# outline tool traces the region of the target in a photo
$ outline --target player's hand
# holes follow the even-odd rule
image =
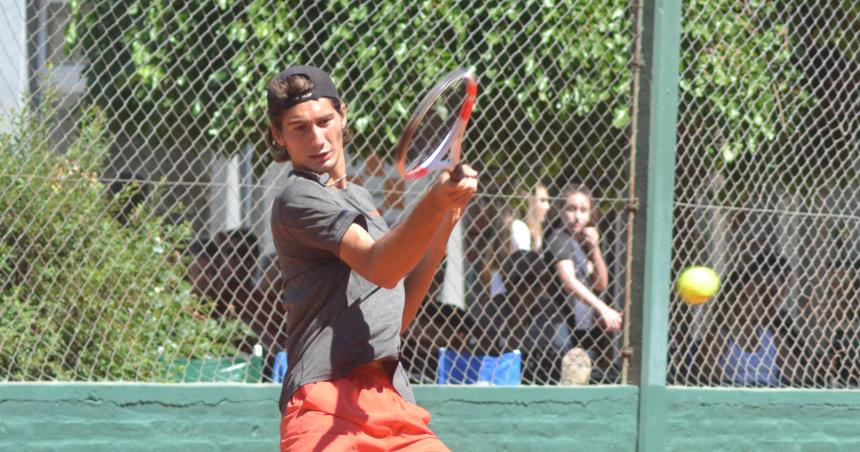
[[[598,322],[599,326],[608,332],[616,332],[621,330],[622,326],[622,313],[605,305],[604,307],[599,310],[599,317]]]
[[[590,226],[583,229],[583,241],[588,249],[596,249],[599,245],[600,235],[596,227]]]
[[[441,171],[435,183],[431,188],[430,194],[441,208],[447,210],[449,209],[460,210],[466,207],[472,198],[477,189],[478,176],[478,172],[469,165],[464,163],[459,165],[452,170]]]

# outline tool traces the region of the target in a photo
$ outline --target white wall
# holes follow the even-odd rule
[[[25,0],[0,0],[0,43],[0,58],[3,62],[0,66],[0,132],[4,131],[8,124],[6,120],[10,112],[21,107],[23,96],[27,92],[26,27]]]
[[[207,226],[208,234],[213,235],[220,231],[234,229],[242,226],[242,202],[240,194],[240,163],[237,155],[229,158],[219,157],[215,159],[212,165],[212,179],[210,189],[210,214]]]

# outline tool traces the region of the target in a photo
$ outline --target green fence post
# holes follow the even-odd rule
[[[628,319],[632,356],[628,381],[639,386],[638,435],[638,451],[658,451],[664,449],[666,432],[666,382],[668,327],[668,308],[671,286],[671,270],[672,218],[677,117],[680,44],[681,5],[680,0],[643,0],[636,19],[640,29],[637,53],[640,57],[636,96],[633,193],[639,205],[635,215],[631,268],[631,304]]]

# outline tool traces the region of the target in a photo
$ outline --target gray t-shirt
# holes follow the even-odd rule
[[[376,241],[389,231],[387,225],[374,206],[372,198],[364,188],[351,183],[343,191],[325,186],[316,174],[294,171],[289,174],[286,187],[274,201],[271,220],[273,239],[278,253],[283,278],[284,300],[287,310],[287,341],[288,371],[284,379],[279,405],[283,411],[295,391],[304,384],[343,377],[356,367],[373,360],[390,360],[393,385],[407,401],[414,402],[407,375],[398,361],[400,349],[400,330],[405,299],[405,293],[402,281],[391,289],[382,288],[371,283],[354,271],[338,257],[339,243],[353,222],[364,228]]]
[[[545,258],[548,265],[553,268],[557,262],[564,260],[572,260],[576,277],[581,282],[589,286],[588,263],[588,257],[577,241],[565,227],[552,232],[545,250]],[[589,329],[593,322],[593,313],[588,305],[574,296],[566,292],[556,276],[551,291],[555,292],[555,300],[560,305],[567,301],[573,310],[575,322],[573,329]]]

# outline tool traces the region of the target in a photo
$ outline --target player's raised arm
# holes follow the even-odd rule
[[[450,221],[450,212],[456,209],[463,209],[477,189],[477,173],[468,168],[469,176],[452,181],[450,171],[443,171],[435,182],[404,221],[379,240],[374,241],[365,229],[356,223],[349,227],[340,244],[339,254],[342,260],[366,279],[377,285],[388,288],[394,287],[397,283],[413,270],[425,254],[445,219],[449,220],[444,238],[437,238],[437,242],[446,239],[453,225]]]

